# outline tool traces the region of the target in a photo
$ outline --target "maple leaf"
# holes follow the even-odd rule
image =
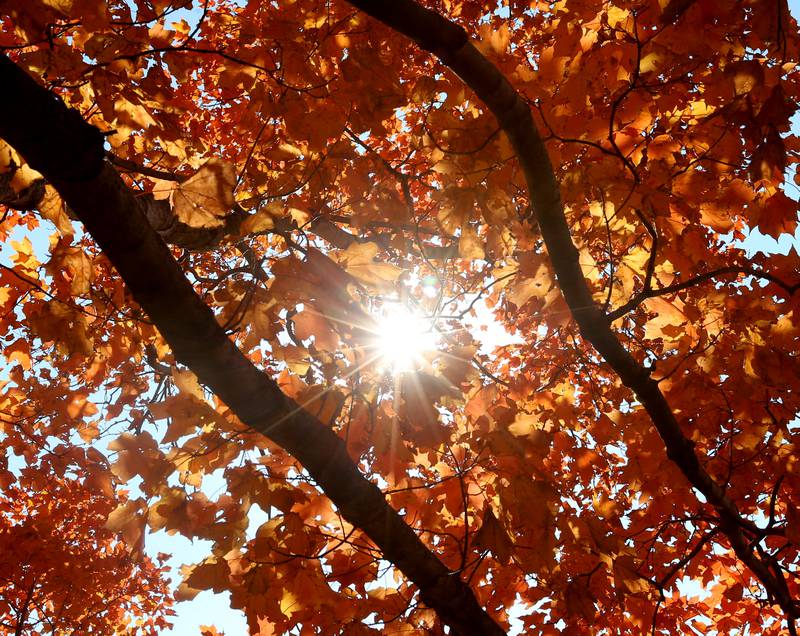
[[[615,585],[618,597],[621,598],[628,594],[648,594],[651,590],[651,586],[643,577],[639,575],[636,560],[632,555],[620,555],[614,559],[613,565],[613,569]]]
[[[120,533],[134,553],[140,553],[143,548],[147,506],[142,499],[125,501],[109,514],[105,526],[109,530]]]
[[[490,507],[487,507],[484,511],[481,527],[475,536],[473,542],[475,547],[479,550],[489,550],[497,558],[499,562],[505,564],[509,563],[514,552],[512,541]]]
[[[78,354],[86,356],[90,355],[94,349],[94,339],[89,335],[87,315],[76,308],[58,301],[51,301],[37,307],[29,307],[30,313],[28,320],[31,330],[45,342],[55,342],[59,353],[65,356],[72,356]]]
[[[236,180],[236,170],[232,163],[212,158],[205,162],[195,174],[184,182],[176,184],[170,194],[173,212],[178,220],[191,227],[204,228],[221,227],[224,223],[224,218],[230,214],[234,202],[233,191]]]
[[[786,528],[787,538],[795,544],[800,544],[800,514],[796,508],[792,507],[787,509],[786,520]]]
[[[132,560],[128,552],[139,549],[139,535],[126,528],[121,534],[104,524],[109,511],[120,522],[122,516],[112,511],[118,501],[113,490],[102,492],[88,482],[55,475],[44,461],[28,468],[38,468],[41,473],[20,478],[14,485],[4,485],[0,500],[0,570],[12,577],[0,583],[0,613],[9,618],[8,609],[11,603],[21,607],[34,603],[38,609],[35,617],[24,612],[12,618],[19,633],[35,632],[38,621],[46,620],[67,631],[82,630],[98,633],[111,633],[118,628],[121,615],[141,624],[164,625],[172,603],[161,569],[147,558]],[[73,470],[93,472],[102,469],[91,461],[76,455],[69,462]]]
[[[176,599],[181,600],[191,600],[203,590],[212,590],[216,592],[220,592],[226,589],[230,570],[227,561],[221,558],[211,557],[194,566],[183,566],[182,571],[184,578],[176,593]]]
[[[322,350],[329,351],[334,351],[338,350],[340,341],[337,333],[333,328],[331,324],[323,315],[311,308],[307,308],[292,318],[295,334],[301,340],[305,340],[313,336],[315,345]]]
[[[117,459],[112,465],[112,471],[121,481],[125,482],[137,475],[143,477],[143,489],[153,489],[157,487],[161,480],[174,471],[174,466],[168,461],[156,442],[148,432],[144,432],[138,435],[124,433],[108,444],[109,451],[117,451]]]
[[[568,615],[578,616],[584,619],[590,624],[594,623],[596,615],[596,611],[594,599],[586,584],[578,580],[572,580],[567,586],[564,593],[564,598]]]
[[[347,272],[362,283],[379,290],[385,290],[392,289],[394,283],[404,271],[394,264],[377,262],[374,260],[380,248],[374,243],[354,243],[337,257]]]
[[[94,268],[91,258],[79,247],[71,247],[61,240],[51,251],[51,259],[47,266],[47,270],[55,276],[63,276],[68,283],[71,295],[80,296],[88,293],[94,276]]]
[[[779,191],[760,202],[757,224],[759,230],[776,239],[783,234],[792,234],[796,230],[798,219],[798,203]]]
[[[74,229],[65,209],[65,206],[61,198],[53,187],[47,184],[44,189],[44,193],[41,200],[38,205],[38,209],[42,216],[52,222],[63,236],[73,235]]]

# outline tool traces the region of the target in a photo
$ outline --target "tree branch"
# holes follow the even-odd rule
[[[172,172],[141,165],[137,163],[117,156],[110,152],[107,155],[108,161],[118,167],[126,171],[158,179],[179,182],[177,183],[185,182],[189,177]]]
[[[0,134],[57,189],[114,265],[139,304],[146,311],[172,349],[176,360],[190,368],[246,425],[270,438],[298,459],[350,523],[362,529],[396,567],[418,586],[422,598],[457,634],[501,634],[505,633],[480,606],[470,588],[454,573],[448,570],[387,502],[380,490],[360,473],[339,436],[282,394],[277,384],[253,365],[223,332],[209,307],[198,297],[164,243],[145,218],[140,202],[104,157],[103,135],[4,56],[0,56],[0,84],[14,99],[0,100]]]
[[[694,286],[709,280],[730,274],[744,274],[769,281],[779,287],[790,296],[800,289],[800,284],[789,285],[770,273],[753,266],[738,266],[734,265],[721,268],[693,277],[685,281],[657,289],[653,289],[647,286],[622,306],[607,314],[608,321],[612,322],[625,315],[637,307],[648,298],[671,294]]]
[[[772,572],[767,564],[755,554],[749,541],[743,534],[743,526],[752,529],[756,525],[742,518],[736,505],[700,463],[692,441],[686,437],[660,388],[644,366],[638,363],[617,338],[600,307],[594,301],[579,264],[579,254],[572,240],[561,200],[559,186],[543,141],[535,125],[528,105],[498,68],[478,51],[463,29],[434,11],[422,7],[411,0],[376,1],[372,0],[348,0],[356,7],[416,42],[422,48],[434,54],[466,83],[494,114],[512,144],[525,177],[532,207],[562,292],[583,337],[590,342],[645,408],[665,445],[668,458],[676,464],[687,479],[716,510],[720,518],[719,527],[726,535],[736,555],[758,578],[771,598],[782,607],[790,624],[800,615],[800,611],[788,592],[784,578]]]

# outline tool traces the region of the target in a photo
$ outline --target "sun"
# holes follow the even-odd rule
[[[379,365],[384,369],[398,373],[415,371],[423,362],[425,354],[435,350],[437,342],[436,334],[430,320],[413,313],[402,305],[384,307],[378,318],[375,336]]]

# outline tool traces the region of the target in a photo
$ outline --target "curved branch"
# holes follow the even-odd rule
[[[627,314],[649,298],[656,297],[678,292],[715,278],[731,274],[744,274],[769,281],[779,287],[790,296],[800,289],[800,284],[789,285],[775,276],[756,267],[748,266],[738,266],[734,265],[716,269],[694,277],[685,281],[657,289],[645,288],[623,305],[607,314],[608,321],[612,322]]]
[[[574,245],[564,212],[558,183],[543,141],[534,123],[529,106],[498,68],[478,51],[463,29],[434,11],[422,7],[412,0],[377,2],[373,0],[348,0],[356,7],[416,42],[419,46],[435,55],[465,82],[494,114],[512,144],[525,177],[532,207],[562,292],[583,337],[592,344],[644,407],[665,445],[668,458],[676,464],[687,479],[716,510],[720,518],[719,527],[724,532],[737,556],[758,578],[770,597],[782,608],[791,627],[800,610],[789,593],[783,575],[772,571],[768,565],[754,553],[750,540],[743,534],[743,528],[758,531],[756,525],[743,518],[736,505],[701,464],[692,441],[686,437],[658,384],[643,365],[638,363],[613,332],[602,310],[594,300],[581,270],[578,251]]]

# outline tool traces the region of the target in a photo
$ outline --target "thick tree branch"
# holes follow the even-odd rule
[[[422,7],[411,0],[376,1],[372,0],[349,0],[354,6],[413,40],[422,48],[434,54],[460,77],[492,111],[512,144],[525,177],[533,211],[543,237],[561,289],[583,337],[593,345],[647,411],[665,445],[667,455],[680,469],[688,480],[716,510],[720,518],[719,527],[726,535],[737,556],[760,580],[770,598],[781,606],[791,626],[800,611],[788,591],[783,576],[774,573],[765,562],[756,555],[750,542],[743,532],[744,526],[752,531],[754,525],[742,518],[736,505],[702,466],[694,449],[694,443],[686,437],[661,390],[646,368],[635,360],[614,334],[602,310],[594,300],[584,278],[562,205],[559,187],[545,146],[532,118],[529,106],[495,65],[479,52],[463,29],[434,11]]]
[[[13,99],[0,100],[0,135],[55,187],[114,265],[140,305],[144,308],[172,349],[176,360],[190,368],[249,428],[264,434],[297,458],[351,524],[362,529],[396,567],[418,586],[423,601],[437,611],[442,620],[460,634],[503,634],[501,629],[481,607],[469,587],[454,573],[448,570],[386,501],[379,489],[361,474],[348,454],[343,439],[283,395],[275,382],[255,367],[223,332],[210,309],[198,297],[164,243],[146,221],[140,202],[105,158],[102,134],[33,80],[6,57],[0,55],[0,84]]]

